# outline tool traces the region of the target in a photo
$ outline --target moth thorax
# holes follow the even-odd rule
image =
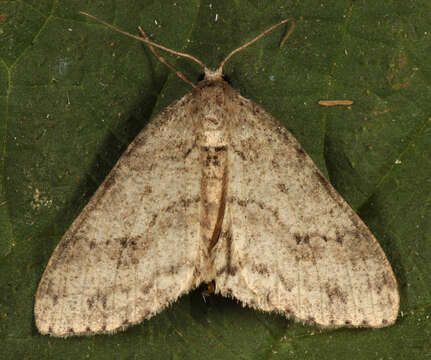
[[[198,137],[198,145],[202,147],[215,147],[226,146],[228,143],[227,135],[225,131],[223,129],[221,130],[205,131],[201,133]]]
[[[202,115],[199,120],[198,141],[200,146],[213,147],[224,146],[228,144],[228,140],[227,122],[225,116],[221,116],[215,112],[209,112]]]

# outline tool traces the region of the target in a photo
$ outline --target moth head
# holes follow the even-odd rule
[[[213,70],[206,68],[204,68],[204,80],[213,81],[224,81],[223,76],[222,69],[220,68],[216,69],[218,70]]]

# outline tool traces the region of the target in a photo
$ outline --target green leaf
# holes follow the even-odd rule
[[[203,1],[84,1],[13,0],[0,2],[0,220],[0,329],[2,358],[65,359],[347,359],[431,359],[431,310],[431,86],[431,5],[427,0],[359,1]],[[168,47],[192,54],[214,69],[230,51],[285,17],[297,18],[297,28],[283,48],[278,46],[286,30],[283,26],[233,57],[224,69],[233,86],[278,118],[298,139],[342,195],[360,215],[376,236],[386,253],[397,276],[401,297],[401,312],[396,324],[388,328],[324,330],[295,323],[275,314],[268,314],[244,308],[233,300],[211,295],[204,303],[199,289],[182,298],[154,318],[117,334],[80,338],[58,339],[39,335],[33,320],[33,297],[45,266],[58,241],[111,169],[125,148],[156,113],[192,89],[155,58],[145,45],[110,30],[79,14],[82,9],[135,34],[137,25],[142,25],[154,40]],[[187,59],[166,56],[175,66],[196,82],[201,70]],[[321,107],[316,102],[322,99],[352,99],[355,105],[347,107]]]

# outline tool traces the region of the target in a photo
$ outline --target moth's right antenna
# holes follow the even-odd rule
[[[253,39],[234,50],[229,54],[226,57],[221,63],[217,71],[218,73],[222,73],[222,70],[224,65],[233,55],[247,47],[255,42],[268,33],[272,31],[281,25],[289,22],[293,22],[292,23],[289,30],[285,36],[284,37],[280,44],[280,48],[283,46],[291,34],[293,32],[296,25],[296,20],[293,18],[287,18],[276,24],[270,27],[257,36]]]

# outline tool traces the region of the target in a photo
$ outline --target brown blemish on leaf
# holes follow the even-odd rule
[[[330,106],[349,106],[353,104],[355,102],[351,100],[319,100],[318,103],[320,105],[329,107]]]

